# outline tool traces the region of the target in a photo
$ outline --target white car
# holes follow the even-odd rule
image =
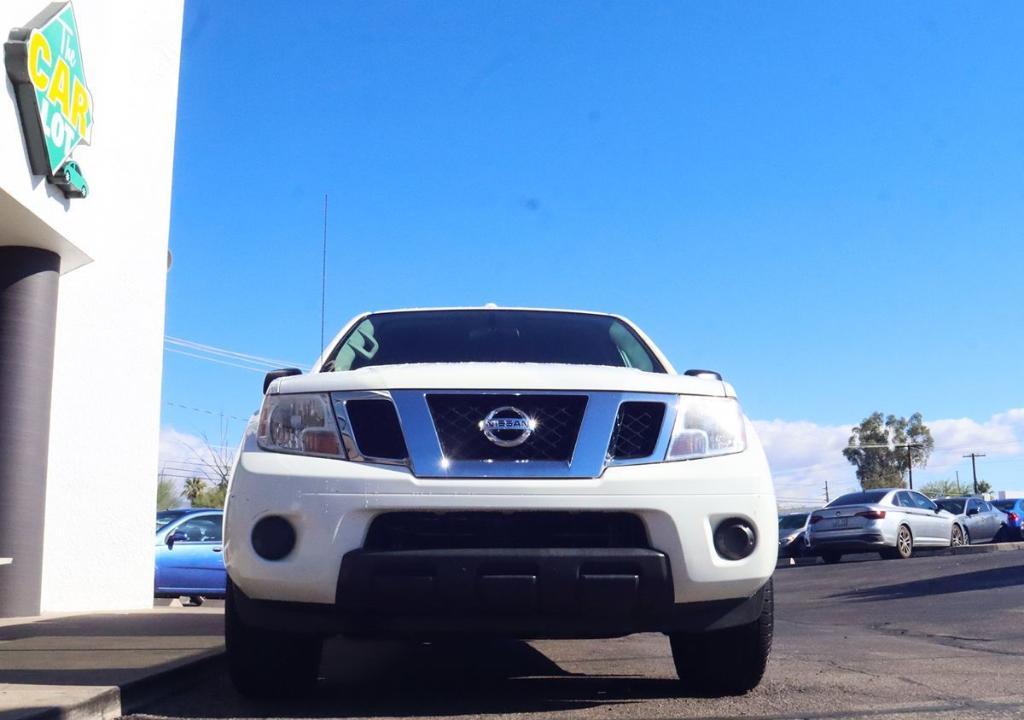
[[[315,684],[323,638],[333,634],[420,639],[450,634],[482,634],[524,638],[596,638],[652,631],[668,634],[683,693],[743,693],[758,685],[767,663],[773,628],[772,576],[778,539],[776,501],[765,454],[731,387],[714,372],[690,370],[680,376],[644,334],[622,317],[593,313],[487,307],[379,312],[357,317],[331,342],[309,375],[291,369],[268,374],[262,410],[247,428],[228,491],[224,551],[230,581],[226,609],[226,642],[230,673],[239,691],[252,695],[294,694]]]

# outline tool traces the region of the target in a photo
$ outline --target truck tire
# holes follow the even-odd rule
[[[237,691],[246,697],[264,698],[295,697],[313,689],[317,681],[323,640],[318,636],[281,632],[254,627],[244,623],[237,612],[234,587],[228,582],[225,606],[225,643],[229,675]]]
[[[669,634],[674,664],[685,695],[706,697],[746,694],[760,683],[767,665],[772,642],[774,609],[773,584],[770,579],[764,589],[762,611],[758,619],[748,624],[699,634],[673,633]]]

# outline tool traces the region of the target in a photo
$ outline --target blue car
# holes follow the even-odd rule
[[[993,500],[989,504],[1007,514],[1007,527],[1011,534],[1011,539],[1020,539],[1024,533],[1024,499],[1015,499]]]
[[[156,522],[156,538],[155,597],[191,597],[193,604],[200,604],[203,598],[223,598],[226,591],[226,571],[224,566],[222,537],[223,511],[214,509],[193,508],[158,512]]]

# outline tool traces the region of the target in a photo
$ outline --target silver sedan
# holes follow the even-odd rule
[[[1002,539],[1008,534],[1006,514],[991,505],[982,498],[972,497],[947,497],[934,501],[942,508],[955,515],[955,521],[962,529],[962,544],[970,544],[996,541]]]
[[[883,558],[910,558],[915,547],[946,547],[964,542],[963,527],[955,521],[954,515],[941,508],[922,494],[915,491],[896,488],[861,491],[841,496],[822,509],[815,511],[808,520],[806,536],[809,549],[823,558],[826,563],[840,562],[843,553],[878,551]]]

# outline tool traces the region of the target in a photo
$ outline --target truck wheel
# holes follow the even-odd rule
[[[225,606],[225,642],[229,674],[236,689],[244,696],[261,698],[294,697],[312,689],[317,681],[323,639],[317,636],[273,631],[246,625],[240,618],[235,605],[235,591],[229,580]]]
[[[773,634],[773,583],[770,579],[764,589],[762,611],[758,619],[745,625],[698,634],[674,633],[669,634],[674,663],[684,693],[693,696],[712,696],[741,695],[757,687],[764,673],[770,652]]]

